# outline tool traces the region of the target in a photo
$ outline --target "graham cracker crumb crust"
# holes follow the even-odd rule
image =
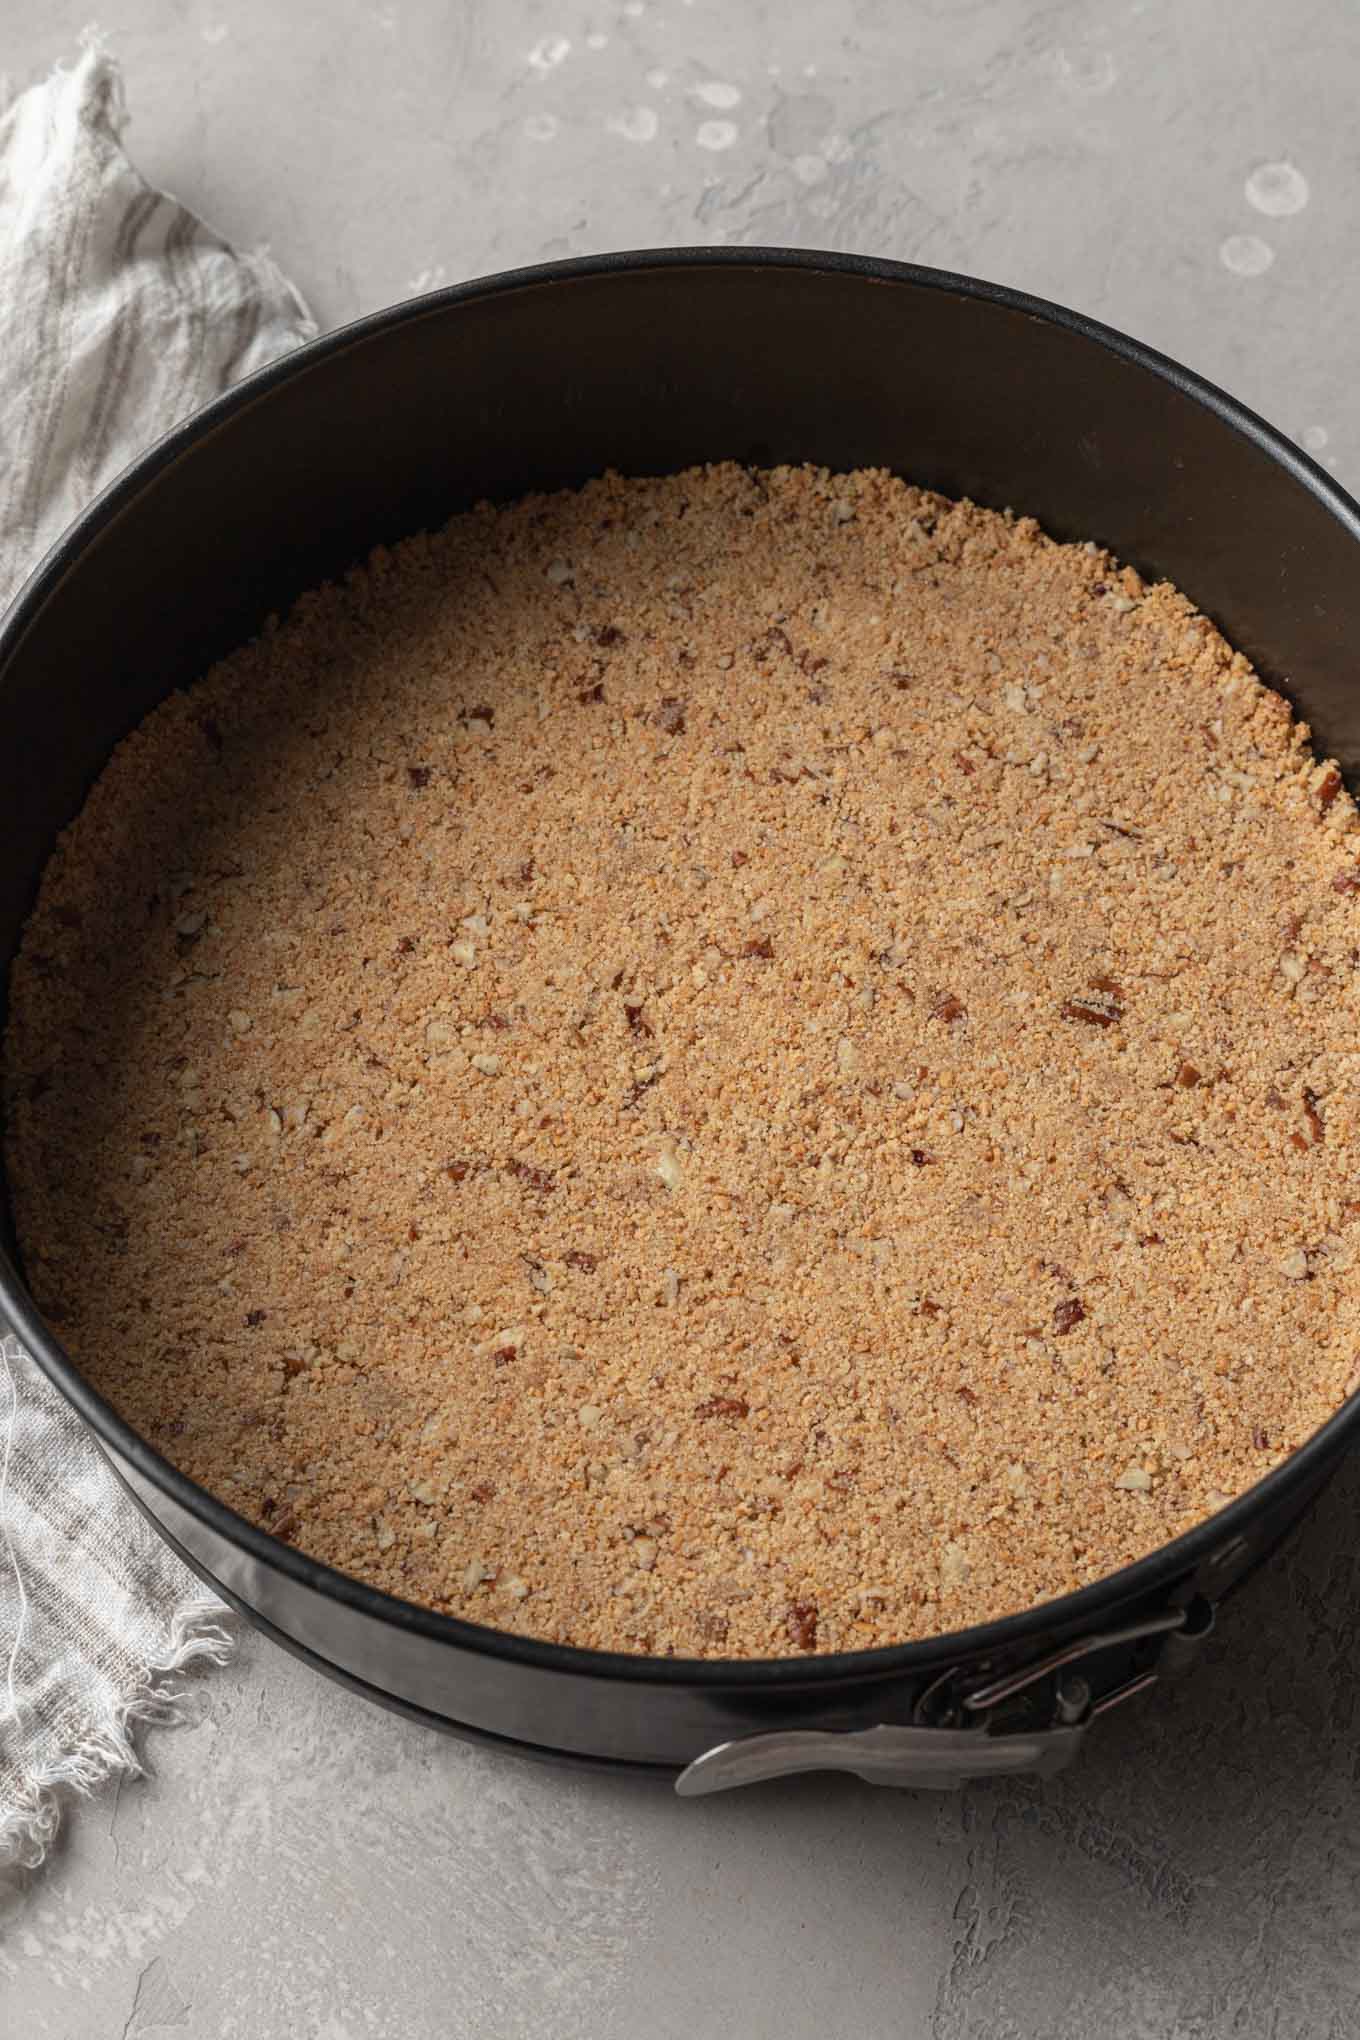
[[[1192,1525],[1297,1448],[1342,1402],[1356,1364],[1357,835],[1352,800],[1288,709],[1181,594],[1019,518],[947,501],[887,475],[719,466],[479,509],[372,558],[159,708],[121,745],[52,859],[14,971],[5,1063],[8,1168],[34,1293],[92,1382],[181,1469],[279,1537],[400,1596],[509,1630],[621,1651],[757,1657],[883,1645],[995,1617],[1101,1577]]]

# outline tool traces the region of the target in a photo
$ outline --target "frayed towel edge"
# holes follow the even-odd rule
[[[229,1625],[230,1613],[219,1600],[207,1597],[181,1605],[172,1621],[168,1652],[164,1661],[149,1666],[138,1690],[131,1695],[107,1730],[67,1752],[60,1763],[33,1778],[26,1793],[0,1824],[0,1863],[33,1868],[42,1862],[59,1828],[64,1797],[89,1797],[115,1776],[140,1776],[145,1769],[134,1742],[134,1731],[142,1725],[172,1726],[184,1719],[179,1704],[183,1691],[163,1684],[197,1660],[222,1665],[233,1655],[236,1639]]]

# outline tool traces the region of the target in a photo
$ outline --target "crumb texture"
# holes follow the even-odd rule
[[[941,499],[882,473],[721,467],[474,510],[314,593],[125,740],[53,856],[14,973],[5,1062],[8,1170],[34,1294],[94,1383],[178,1466],[275,1534],[398,1595],[505,1629],[624,1651],[760,1657],[886,1644],[991,1618],[1098,1578],[1192,1525],[1297,1448],[1354,1386],[1360,868],[1352,800],[1288,709],[1182,595],[1020,519]]]

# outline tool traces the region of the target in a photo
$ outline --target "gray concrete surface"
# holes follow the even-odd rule
[[[371,1712],[252,1639],[234,1668],[193,1685],[190,1727],[152,1738],[156,1775],[78,1813],[48,1868],[0,1889],[0,2031],[28,2040],[425,2040],[425,2036],[906,2040],[1335,2040],[1360,2032],[1357,1467],[1326,1499],[1288,1557],[1232,1611],[1201,1678],[1107,1726],[1076,1773],[932,1800],[822,1780],[765,1788],[728,1803],[682,1805],[655,1788],[495,1761]],[[970,269],[1074,303],[1187,359],[1252,402],[1352,480],[1360,477],[1355,99],[1360,80],[1360,15],[1343,0],[798,0],[375,0],[115,0],[99,18],[128,71],[132,150],[145,169],[238,239],[269,242],[328,324],[444,279],[571,252],[648,243],[763,240],[864,249]],[[0,12],[0,68],[22,81],[72,49],[92,0]]]

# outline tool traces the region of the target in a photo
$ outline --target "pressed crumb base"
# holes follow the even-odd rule
[[[881,1645],[994,1617],[1100,1577],[1190,1526],[1300,1445],[1347,1393],[1356,1359],[1356,812],[1287,709],[1182,596],[1020,520],[930,496],[883,474],[724,467],[479,510],[373,558],[155,712],[120,748],[53,858],[15,970],[6,1060],[9,1170],[34,1290],[92,1381],[185,1472],[300,1548],[402,1596],[507,1629],[619,1650],[749,1657]]]

